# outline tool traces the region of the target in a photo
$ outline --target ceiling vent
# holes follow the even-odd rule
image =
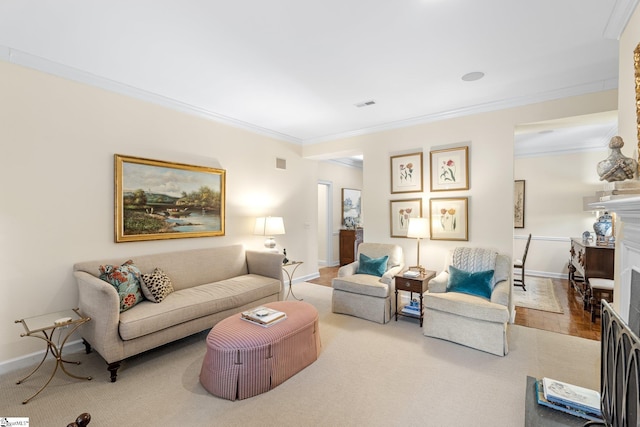
[[[276,158],[276,169],[286,170],[286,159],[280,158]]]
[[[367,101],[361,102],[353,105],[357,106],[355,107],[361,108],[366,106],[370,106],[375,104],[377,103],[373,100],[369,100]]]

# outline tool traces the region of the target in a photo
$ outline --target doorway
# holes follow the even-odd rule
[[[333,265],[333,232],[332,228],[333,220],[333,182],[321,180],[318,183],[318,204],[318,225],[317,229],[318,255],[318,267],[324,267]]]

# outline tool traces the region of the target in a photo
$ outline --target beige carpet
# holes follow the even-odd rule
[[[548,278],[525,276],[525,280],[526,292],[520,287],[514,287],[513,291],[513,295],[515,306],[557,313],[564,313],[555,293],[552,281]]]
[[[46,378],[45,369],[23,384],[16,386],[15,381],[30,371],[29,367],[0,376],[0,416],[30,416],[31,426],[64,426],[85,410],[93,415],[89,427],[114,426],[360,426],[472,426],[511,427],[524,425],[524,409],[526,376],[549,377],[594,389],[599,387],[599,342],[513,325],[509,329],[510,353],[505,357],[499,357],[445,341],[424,337],[415,319],[404,319],[384,325],[330,312],[331,288],[303,283],[294,285],[296,294],[319,309],[323,350],[317,361],[270,392],[244,400],[232,402],[211,396],[199,383],[198,376],[205,351],[204,332],[124,362],[116,383],[110,383],[104,361],[96,354],[85,355],[81,352],[66,357],[85,361],[82,365],[69,367],[72,372],[94,376],[94,380],[85,383],[58,374],[46,390],[26,405],[19,403],[38,388]]]

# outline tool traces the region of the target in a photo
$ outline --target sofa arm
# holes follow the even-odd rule
[[[404,267],[404,266],[405,265],[402,264],[395,266],[386,271],[381,278],[381,281],[388,285],[390,285],[395,282],[393,282],[394,276],[400,273]]]
[[[428,292],[433,293],[442,293],[446,292],[446,288],[448,283],[449,277],[449,273],[445,270],[440,273],[435,277],[429,281],[428,286]]]
[[[79,296],[78,306],[82,314],[91,318],[89,322],[82,325],[80,330],[83,338],[109,363],[120,361],[124,358],[122,341],[118,333],[119,326],[120,302],[118,293],[114,286],[84,271],[75,271],[74,275],[78,284]]]
[[[249,273],[273,278],[279,280],[282,284],[283,278],[282,268],[284,256],[283,254],[273,252],[257,251],[247,250],[246,253],[247,267]]]
[[[510,293],[511,287],[510,280],[504,280],[499,282],[495,285],[491,295],[491,302],[499,304],[509,308],[510,297]]]
[[[356,274],[357,271],[359,266],[359,261],[356,261],[351,263],[341,266],[338,271],[337,276],[339,277],[343,277],[350,276]]]

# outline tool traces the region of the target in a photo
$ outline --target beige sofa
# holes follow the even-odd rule
[[[80,330],[88,352],[93,348],[106,360],[113,383],[122,360],[145,351],[210,328],[222,319],[246,309],[270,302],[281,300],[283,296],[282,267],[283,254],[245,250],[242,245],[227,246],[85,262],[74,264],[74,273],[79,289],[79,306],[81,313],[92,318]],[[120,299],[114,286],[100,279],[99,265],[121,265],[130,258],[142,273],[151,273],[156,267],[162,269],[171,280],[174,290],[160,304],[145,300],[125,311],[120,312]]]

